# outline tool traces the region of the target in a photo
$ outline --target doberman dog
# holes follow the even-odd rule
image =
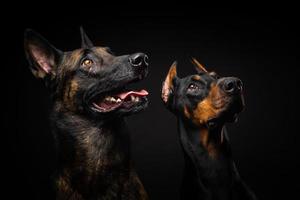
[[[163,84],[162,91],[162,99],[165,105],[177,118],[180,143],[184,153],[185,163],[185,168],[182,186],[181,195],[181,199],[225,200],[255,200],[255,196],[248,187],[241,179],[233,161],[230,147],[224,124],[228,122],[234,122],[244,107],[244,101],[242,93],[242,82],[238,78],[232,77],[224,77],[220,78],[215,72],[208,72],[194,57],[191,62],[196,66],[197,74],[192,75],[182,78],[177,78],[176,66],[176,62],[173,63]]]
[[[76,50],[65,52],[58,50],[39,34],[31,30],[25,30],[25,51],[31,70],[35,77],[43,80],[50,92],[53,104],[51,116],[52,130],[56,143],[58,159],[57,169],[54,176],[56,199],[65,199],[82,200],[91,199],[95,200],[116,199],[148,199],[147,194],[132,165],[130,157],[129,133],[123,117],[139,112],[146,108],[148,103],[146,90],[136,90],[128,89],[132,83],[137,82],[145,78],[148,72],[148,56],[143,53],[137,53],[130,55],[116,56],[106,47],[95,47],[81,27],[82,47]]]

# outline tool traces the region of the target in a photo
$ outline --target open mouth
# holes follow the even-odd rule
[[[126,109],[130,109],[137,106],[145,104],[147,102],[147,98],[148,92],[143,89],[139,91],[132,91],[134,90],[126,91],[128,90],[122,91],[112,92],[103,96],[96,100],[92,103],[93,107],[93,111],[94,110],[98,112],[109,112],[114,110],[123,108]]]

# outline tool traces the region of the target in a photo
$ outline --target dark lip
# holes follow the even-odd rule
[[[120,81],[119,84],[116,84],[115,87],[112,87],[105,91],[101,91],[101,93],[98,93],[96,92],[90,96],[86,102],[88,102],[87,105],[89,109],[95,112],[103,113],[107,113],[113,111],[117,109],[129,109],[122,105],[110,110],[104,112],[98,109],[94,104],[97,101],[101,101],[101,99],[103,100],[106,96],[111,95],[109,96],[114,96],[114,94],[120,93],[129,90],[129,88],[131,88],[131,85],[141,81],[148,75],[144,73],[143,74],[139,74],[139,75],[129,80],[125,81]],[[142,101],[135,105],[134,106],[134,107],[141,106],[148,103],[148,99],[146,97],[142,97]],[[134,89],[130,89],[133,90],[135,90]]]
[[[244,109],[245,107],[244,98],[241,92],[240,94],[231,95],[223,98],[227,98],[230,99],[224,106],[224,108],[218,115],[214,117],[209,119],[208,122],[232,122],[236,121],[237,118],[239,113],[241,113]]]
[[[116,104],[112,108],[108,110],[104,110],[95,103],[92,103],[91,109],[97,112],[106,113],[113,111],[117,109],[121,110],[120,109],[129,111],[135,107],[141,107],[149,102],[146,96],[142,97],[138,97],[140,98],[140,101],[138,102],[124,101],[120,103]]]
[[[123,90],[127,89],[130,84],[136,83],[143,80],[146,77],[144,77],[140,75],[138,76],[128,80],[121,80],[114,86],[106,90],[102,91],[98,93],[96,92],[91,95],[87,98],[89,99],[88,102],[91,103],[93,102],[90,102],[96,99],[94,98],[101,98],[101,96],[103,96],[115,93],[125,91]]]
[[[130,111],[130,110],[134,108],[132,107],[144,107],[148,102],[148,98],[146,97],[141,97],[141,101],[135,104],[129,103],[125,103],[122,105],[121,105],[119,109],[126,110],[126,111]]]

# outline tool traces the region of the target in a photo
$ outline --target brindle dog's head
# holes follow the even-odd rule
[[[115,56],[107,47],[94,47],[81,27],[82,44],[81,48],[72,51],[62,52],[54,47],[42,37],[34,31],[30,30],[25,30],[25,49],[26,55],[30,64],[30,69],[35,76],[44,80],[52,95],[55,102],[60,105],[59,109],[85,115],[95,118],[106,118],[110,116],[122,116],[137,112],[143,109],[147,106],[147,90],[134,91],[127,88],[129,84],[139,81],[146,77],[148,70],[148,56],[142,53],[137,53],[130,55]]]
[[[236,120],[238,114],[244,109],[244,101],[242,93],[242,82],[238,78],[232,77],[220,77],[214,72],[208,72],[196,59],[192,59],[193,64],[196,66],[197,74],[188,76],[181,79],[177,77],[176,66],[176,62],[172,65],[166,78],[163,84],[162,93],[162,99],[166,106],[170,110],[175,114],[189,121],[194,125],[199,127],[204,126],[217,126],[222,125],[226,122],[232,122]]]

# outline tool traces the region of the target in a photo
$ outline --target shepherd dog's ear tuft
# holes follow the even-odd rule
[[[29,62],[30,68],[32,72],[35,77],[44,79],[45,77],[50,76],[52,77],[55,76],[55,72],[62,55],[62,52],[53,46],[45,39],[39,34],[34,31],[30,29],[26,29],[24,35],[24,47],[26,56]]]

